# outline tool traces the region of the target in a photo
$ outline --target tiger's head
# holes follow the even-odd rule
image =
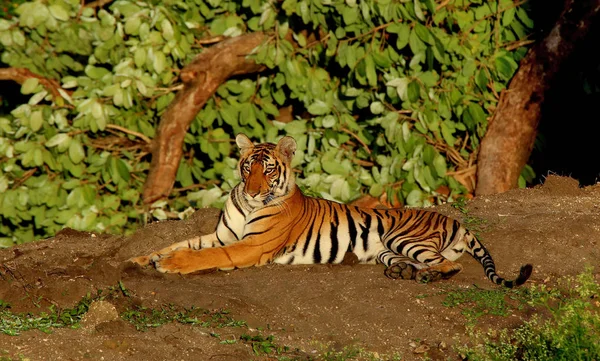
[[[263,207],[278,197],[288,194],[295,184],[294,176],[290,165],[296,149],[296,141],[291,137],[287,136],[282,138],[276,145],[271,143],[263,143],[254,145],[250,139],[244,134],[238,134],[235,141],[240,149],[240,160],[238,168],[243,184],[243,194],[249,205],[255,208]]]

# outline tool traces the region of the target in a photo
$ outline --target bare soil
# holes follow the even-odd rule
[[[95,295],[99,289],[106,290],[121,283],[131,296],[94,303],[79,328],[54,328],[50,334],[33,329],[18,336],[0,335],[0,359],[63,360],[234,360],[299,359],[324,359],[326,351],[361,350],[371,353],[366,358],[401,356],[402,360],[439,359],[460,359],[453,346],[470,342],[464,317],[459,309],[441,305],[449,289],[476,287],[487,289],[498,288],[485,278],[480,265],[467,255],[460,258],[465,270],[450,280],[427,285],[385,278],[382,265],[353,265],[270,266],[189,276],[167,275],[129,265],[126,260],[190,237],[211,232],[217,223],[218,209],[201,209],[186,221],[169,221],[150,224],[130,237],[86,233],[65,229],[53,238],[0,250],[0,300],[10,304],[12,312],[47,312],[49,306],[59,309],[72,307],[87,294]],[[600,184],[582,189],[574,179],[550,176],[543,186],[476,198],[466,204],[469,219],[476,224],[483,242],[494,257],[499,273],[509,279],[515,277],[521,265],[532,262],[535,271],[527,285],[555,282],[558,277],[580,274],[586,265],[598,266],[600,262]],[[245,327],[224,327],[191,325],[173,322],[141,332],[118,315],[134,306],[158,308],[162,305],[189,308],[193,306],[212,311],[229,310],[229,316],[247,323]],[[490,315],[479,318],[476,328],[483,330],[515,327],[531,316],[531,310],[525,309],[504,317]],[[290,348],[290,353],[278,356],[254,353],[250,343],[239,340],[242,334],[274,336],[272,343]],[[447,204],[436,211],[464,220],[465,214]]]

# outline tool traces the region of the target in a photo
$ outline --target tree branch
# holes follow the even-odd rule
[[[7,68],[0,68],[0,80],[11,80],[16,82],[22,85],[28,78],[35,78],[39,79],[39,83],[47,90],[52,93],[54,97],[60,97],[59,89],[62,89],[58,81],[53,79],[49,79],[39,75],[32,72],[28,69],[24,68],[18,68],[11,67]],[[68,94],[71,92],[63,90]]]
[[[183,154],[184,137],[191,123],[210,97],[214,94],[219,86],[231,76],[262,71],[264,67],[247,58],[252,51],[266,40],[267,36],[262,31],[228,39],[211,47],[206,49],[181,71],[180,77],[184,85],[163,115],[158,128],[156,137],[152,140],[152,159],[148,176],[144,186],[143,199],[147,204],[169,195],[175,182],[176,172]]]

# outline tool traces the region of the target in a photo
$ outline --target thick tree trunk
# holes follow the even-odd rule
[[[478,165],[476,195],[499,193],[517,187],[518,178],[529,157],[535,141],[537,127],[540,119],[540,110],[547,91],[560,68],[578,44],[587,34],[593,22],[600,13],[600,0],[567,0],[560,18],[544,40],[532,48],[520,64],[520,68],[512,80],[507,91],[502,94],[497,110],[491,120],[486,134],[482,141],[478,159]]]
[[[143,198],[146,203],[168,196],[172,189],[183,152],[184,137],[191,123],[197,114],[221,84],[233,75],[243,74],[261,71],[264,67],[246,57],[267,38],[263,32],[256,32],[229,39],[206,49],[181,71],[180,77],[185,86],[178,93],[163,115],[158,128],[156,137],[152,140],[152,159],[149,173],[144,186]]]

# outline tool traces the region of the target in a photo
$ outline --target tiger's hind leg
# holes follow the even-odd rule
[[[415,279],[418,269],[426,266],[426,265],[417,263],[412,259],[408,257],[398,255],[388,250],[381,252],[378,256],[379,261],[387,267],[384,272],[385,276],[391,279],[403,279],[408,280]]]
[[[419,249],[418,252],[414,252],[414,258],[404,255],[400,256],[390,251],[391,255],[386,257],[397,259],[401,262],[416,268],[413,273],[402,269],[406,266],[398,264],[399,268],[396,267],[389,271],[393,275],[399,273],[405,276],[411,276],[407,279],[413,279],[420,283],[428,283],[451,278],[462,270],[462,266],[458,263],[449,260],[443,256],[433,248],[428,247]],[[382,255],[384,258],[387,255]]]

